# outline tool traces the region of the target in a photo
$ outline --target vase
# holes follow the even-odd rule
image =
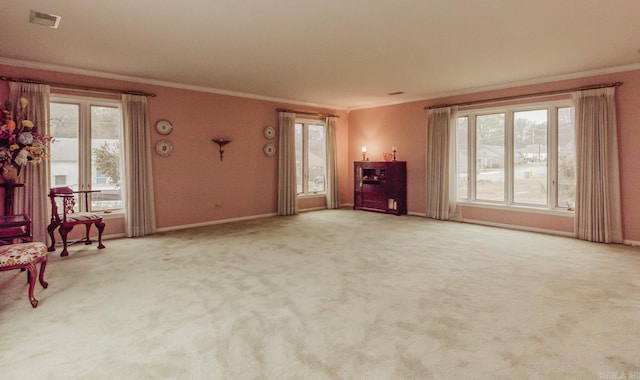
[[[14,166],[5,162],[5,163],[2,169],[2,176],[4,180],[4,183],[13,183],[17,182],[19,173],[19,169]]]

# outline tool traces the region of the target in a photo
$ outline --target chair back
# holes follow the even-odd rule
[[[76,201],[74,195],[74,191],[69,187],[58,187],[50,189],[49,196],[51,203],[51,222],[61,223],[62,222],[66,222],[67,214],[71,214],[75,212]]]

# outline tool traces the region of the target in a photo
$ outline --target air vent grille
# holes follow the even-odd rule
[[[55,15],[31,10],[30,17],[29,21],[34,24],[46,26],[52,28],[58,28],[61,18],[60,16]]]

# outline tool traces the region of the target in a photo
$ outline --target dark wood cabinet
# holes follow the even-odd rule
[[[356,161],[354,164],[354,209],[358,209],[372,211],[388,213],[398,215],[402,215],[407,213],[406,166],[406,161]]]

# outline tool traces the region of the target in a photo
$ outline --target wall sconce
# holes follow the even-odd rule
[[[223,161],[224,146],[232,141],[223,138],[219,138],[217,139],[212,139],[212,141],[218,145],[219,145],[220,161]]]
[[[367,150],[366,146],[362,146],[362,150],[361,148],[362,154],[362,161],[366,161],[366,154]]]

